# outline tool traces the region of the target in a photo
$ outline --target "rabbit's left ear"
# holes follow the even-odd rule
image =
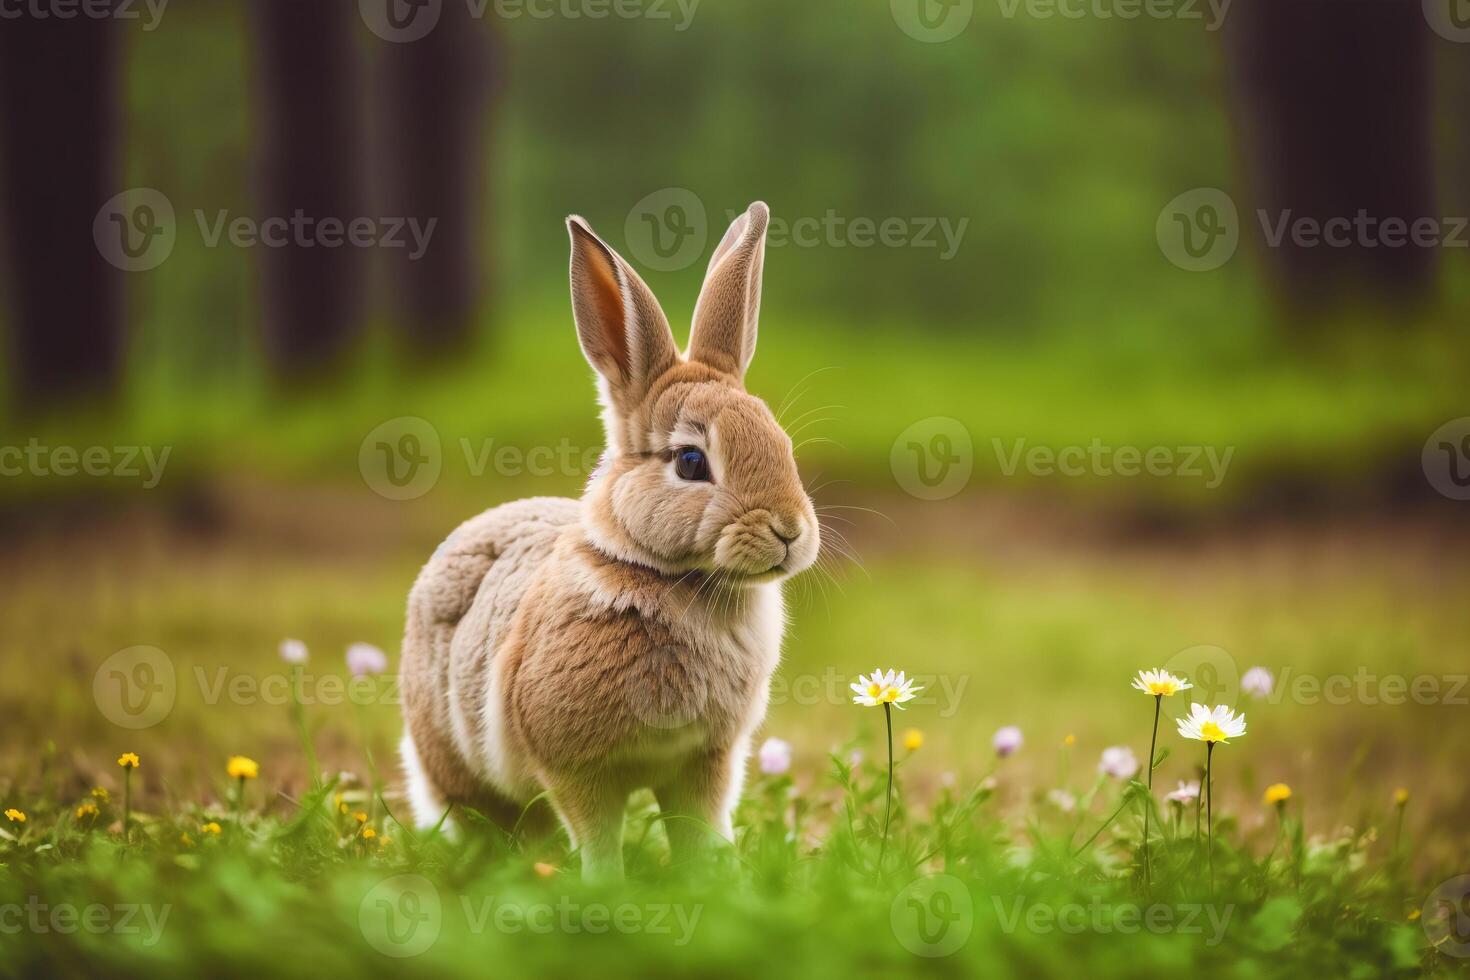
[[[765,246],[770,209],[758,200],[733,222],[712,256],[695,309],[688,357],[742,379],[753,356],[756,344]]]

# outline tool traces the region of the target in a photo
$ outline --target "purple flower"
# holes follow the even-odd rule
[[[381,674],[388,668],[388,660],[386,654],[378,647],[365,643],[353,643],[346,650],[346,660],[349,671],[356,677]]]
[[[1099,772],[1118,779],[1130,779],[1138,772],[1140,765],[1131,748],[1124,746],[1113,746],[1103,750],[1098,767]]]
[[[778,738],[770,737],[761,746],[758,753],[758,760],[760,771],[764,774],[774,776],[783,775],[789,771],[791,764],[791,746],[786,742]]]
[[[1256,666],[1248,669],[1241,679],[1241,687],[1242,691],[1256,698],[1264,698],[1270,696],[1274,688],[1274,679],[1271,673],[1263,667]]]
[[[305,643],[297,639],[287,638],[282,641],[279,646],[279,654],[283,661],[292,664],[301,664],[306,662],[308,658],[308,649]]]
[[[997,756],[1004,758],[1012,754],[1023,745],[1023,736],[1021,730],[1015,726],[1006,726],[996,732],[993,739],[993,746]]]

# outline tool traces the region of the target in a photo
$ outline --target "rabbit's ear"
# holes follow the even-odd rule
[[[679,360],[679,354],[666,318],[652,292],[628,264],[593,232],[584,219],[574,215],[566,219],[571,241],[570,277],[572,302],[579,343],[587,359],[605,382],[603,389],[610,408],[626,413],[638,405],[654,380]]]
[[[758,200],[733,222],[712,256],[695,310],[689,350],[689,358],[742,378],[755,351],[769,208]]]

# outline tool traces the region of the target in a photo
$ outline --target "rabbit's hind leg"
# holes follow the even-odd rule
[[[452,824],[445,814],[450,804],[430,779],[425,771],[410,733],[405,731],[400,744],[400,753],[405,776],[407,794],[415,827],[421,830],[431,829],[443,822],[443,829],[452,830]]]

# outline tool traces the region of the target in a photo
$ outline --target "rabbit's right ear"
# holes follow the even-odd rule
[[[678,362],[680,356],[665,315],[652,293],[633,269],[592,231],[584,219],[574,215],[566,219],[571,241],[570,278],[572,303],[580,347],[604,383],[600,386],[607,407],[624,415],[641,403],[653,381]]]

